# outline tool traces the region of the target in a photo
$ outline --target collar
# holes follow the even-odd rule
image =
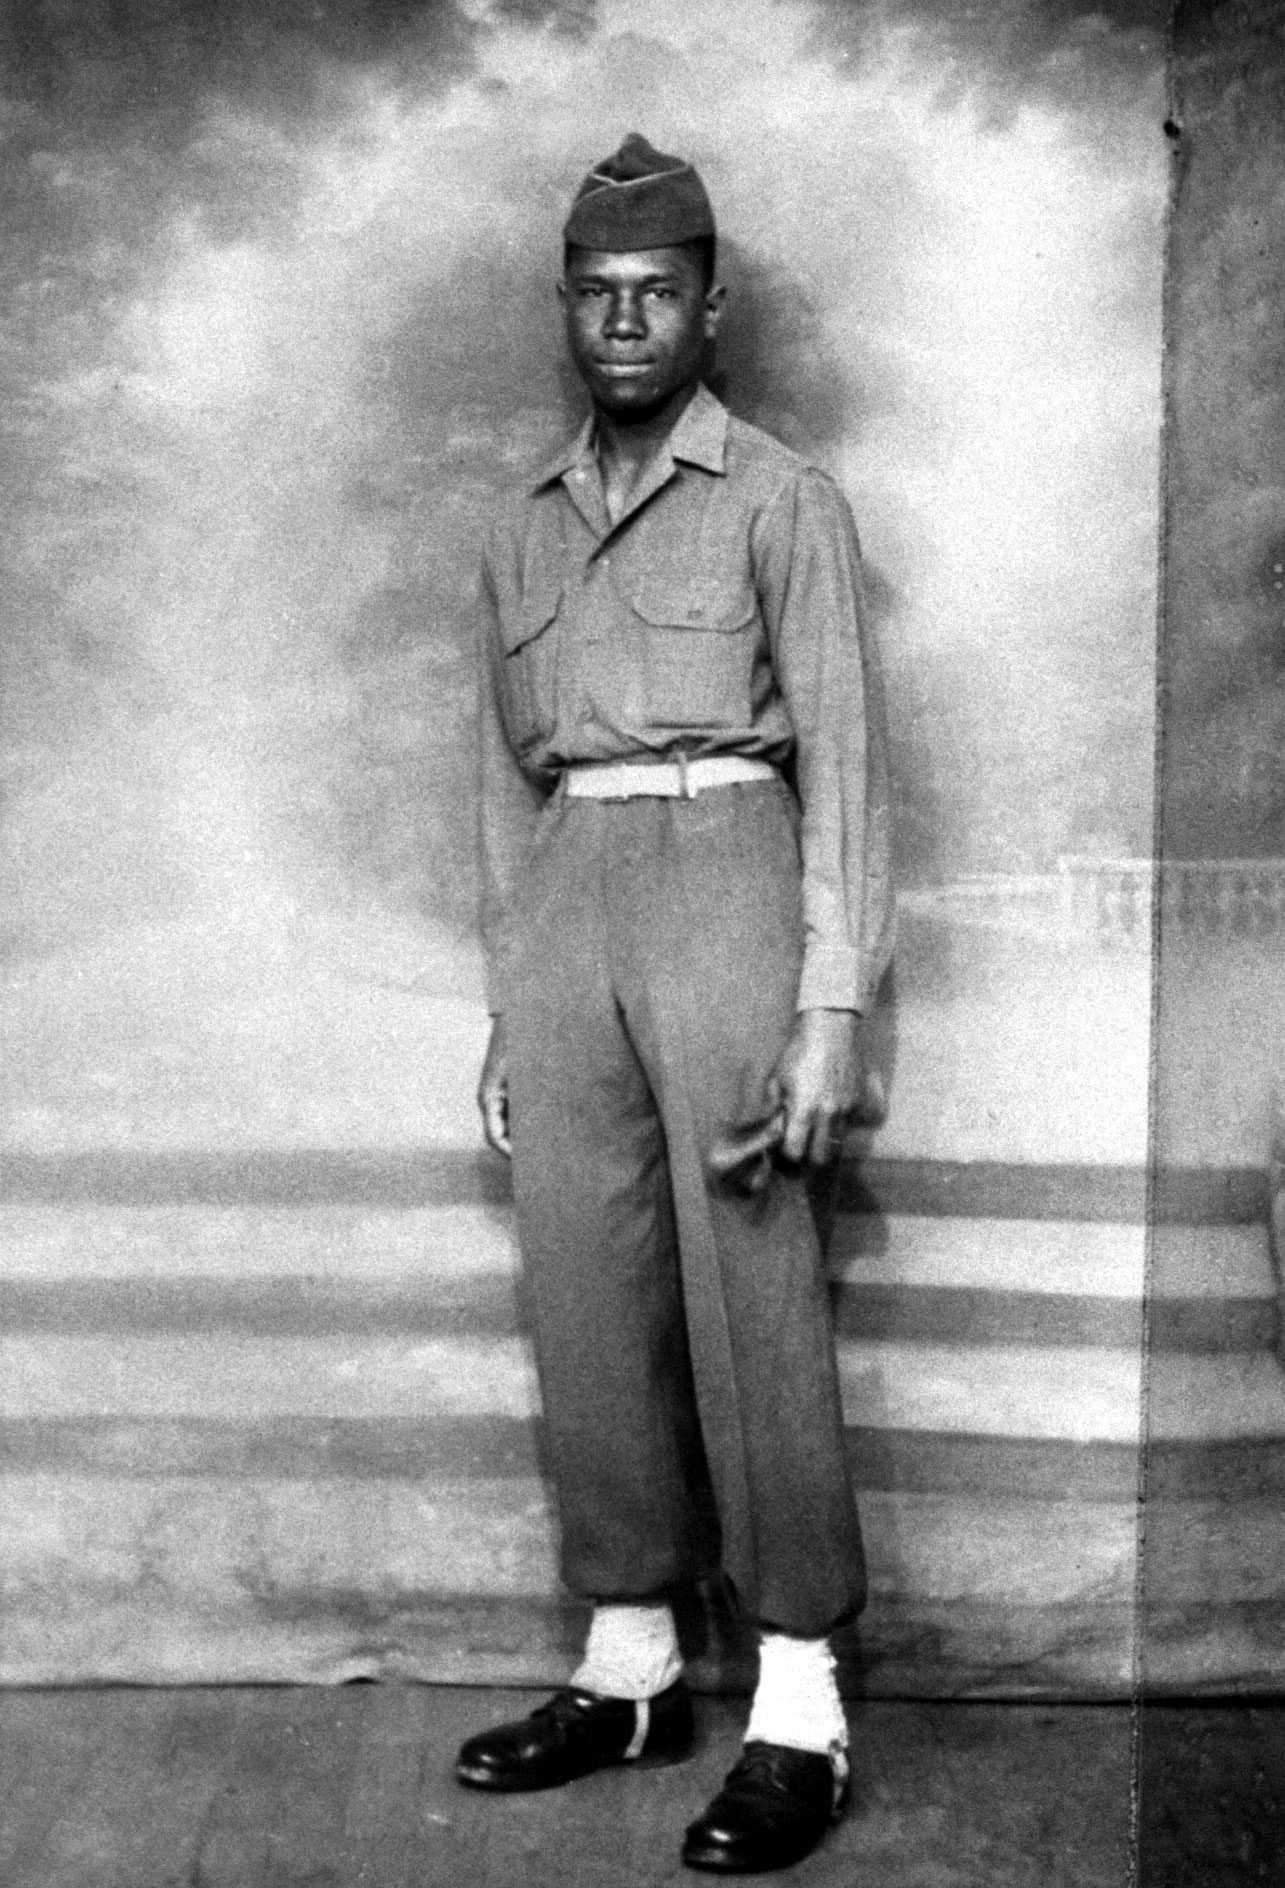
[[[705,384],[701,383],[676,423],[670,435],[669,450],[673,459],[693,464],[720,477],[725,474],[726,445],[729,412]]]
[[[726,444],[729,412],[707,386],[701,383],[673,426],[665,449],[671,460],[692,464],[712,474],[722,476],[726,469]],[[591,413],[574,437],[546,462],[532,481],[531,490],[536,492],[559,480],[575,467],[593,464],[595,458],[594,421]]]
[[[590,464],[594,459],[593,436],[593,415],[589,415],[571,441],[563,445],[556,454],[542,466],[532,481],[530,489],[534,493],[557,481],[576,466]]]

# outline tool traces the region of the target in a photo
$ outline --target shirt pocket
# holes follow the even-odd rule
[[[558,636],[557,621],[562,601],[561,580],[549,575],[528,586],[517,608],[501,622],[503,661],[505,723],[515,752],[522,754],[552,737],[556,720]]]
[[[641,584],[629,600],[644,642],[647,710],[651,731],[675,732],[746,727],[752,719],[751,686],[759,626],[758,600],[751,585],[732,581],[687,582],[680,587],[657,580]]]

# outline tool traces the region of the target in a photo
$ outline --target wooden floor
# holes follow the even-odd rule
[[[702,1738],[692,1761],[665,1771],[603,1773],[564,1791],[496,1800],[456,1788],[449,1774],[455,1746],[471,1730],[530,1704],[532,1695],[390,1684],[338,1688],[108,1689],[0,1693],[0,1880],[6,1888],[629,1888],[697,1880],[676,1859],[681,1832],[735,1755],[743,1705],[717,1698],[699,1701]],[[852,1708],[858,1805],[817,1854],[787,1878],[821,1888],[983,1888],[1122,1888],[1130,1879],[1134,1716],[1126,1707],[880,1703]],[[1278,1709],[1156,1707],[1142,1720],[1142,1843],[1139,1882],[1149,1888],[1278,1881],[1285,1720]]]

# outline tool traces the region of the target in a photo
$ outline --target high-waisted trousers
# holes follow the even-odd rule
[[[515,908],[507,1020],[514,1189],[566,1584],[593,1600],[650,1598],[722,1569],[751,1617],[789,1633],[818,1636],[859,1611],[866,1591],[862,1545],[845,1456],[832,1323],[817,1229],[803,1174],[777,1167],[765,1192],[751,1197],[707,1178],[706,1154],[730,1125],[761,1115],[764,1084],[793,1026],[803,952],[798,803],[782,780],[722,785],[688,800],[649,798],[610,802],[556,794],[545,806]]]

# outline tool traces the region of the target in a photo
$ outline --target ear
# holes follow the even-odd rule
[[[559,303],[565,306],[567,294],[566,280],[560,277],[555,281],[555,290]]]
[[[704,295],[704,334],[706,339],[711,341],[716,337],[721,321],[726,300],[726,287],[722,284],[716,282]]]

